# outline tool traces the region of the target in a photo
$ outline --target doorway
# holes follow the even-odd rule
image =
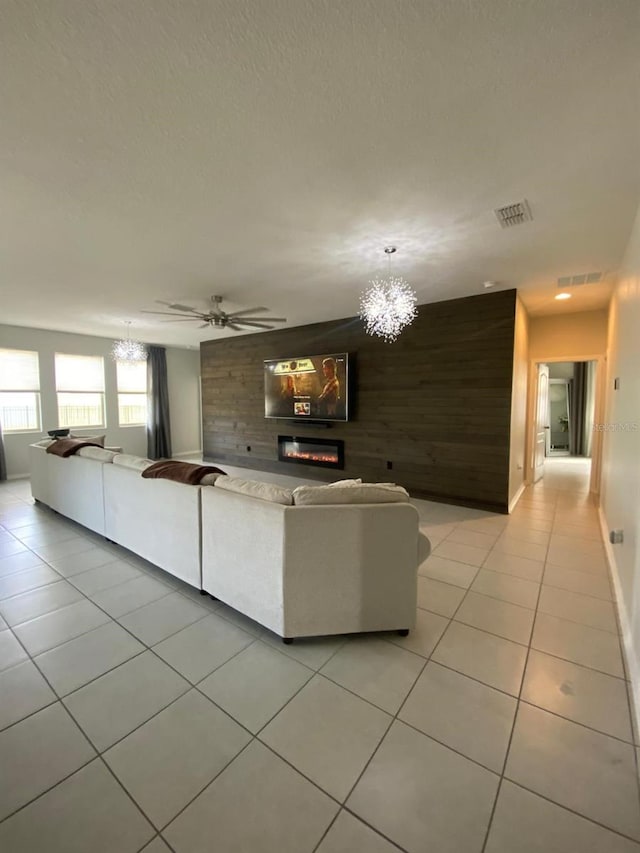
[[[553,359],[535,362],[532,366],[535,393],[530,432],[532,453],[530,459],[531,482],[538,482],[547,473],[555,472],[561,459],[567,462],[574,473],[580,472],[580,477],[585,480],[585,487],[594,492],[599,492],[600,452],[599,433],[594,432],[594,423],[597,418],[603,371],[600,359],[591,357],[583,359]],[[556,465],[549,464],[556,459]]]

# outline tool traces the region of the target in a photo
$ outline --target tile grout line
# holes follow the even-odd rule
[[[155,827],[141,807],[124,786],[120,779],[115,774],[102,755],[106,752],[119,743],[131,734],[136,731],[147,723],[152,719],[157,716],[187,694],[192,689],[196,689],[198,688],[186,679],[181,674],[174,670],[189,686],[188,689],[183,692],[168,703],[156,712],[150,717],[142,722],[132,730],[116,741],[101,752],[97,748],[85,730],[75,718],[68,707],[67,707],[62,698],[56,698],[58,699],[45,707],[51,707],[57,703],[59,703],[78,729],[94,750],[96,754],[84,764],[60,780],[50,787],[19,807],[10,814],[0,820],[0,824],[11,817],[18,812],[27,807],[50,791],[58,785],[61,784],[90,763],[98,758],[102,760],[103,763],[107,768],[109,772],[116,780],[118,784],[125,792],[128,798],[132,800],[138,809],[149,822],[151,826],[155,829]],[[34,659],[30,656],[28,651],[25,648],[25,652],[29,657],[29,659],[55,694],[57,696],[53,687],[48,680],[45,674],[40,669]],[[235,724],[244,728],[244,726],[232,717],[223,709],[218,706],[208,697],[199,690],[198,691],[201,695],[232,720]],[[144,651],[133,657],[137,657],[143,654],[147,651],[153,652],[153,649],[149,647],[145,647]],[[25,717],[3,730],[4,731],[21,722],[28,717]],[[109,671],[113,671],[129,661],[125,661]],[[225,767],[235,759],[239,753],[228,762],[228,763]],[[166,662],[156,654],[156,657],[166,664]],[[82,687],[66,695],[71,695],[78,690],[82,689]],[[29,717],[39,712],[36,711],[32,714],[28,715]],[[38,710],[45,710],[43,707]],[[250,735],[252,734],[245,729]],[[243,747],[242,751],[247,747]],[[146,842],[145,845],[151,842]],[[171,666],[168,663],[167,666]],[[132,660],[133,658],[128,659]]]
[[[234,756],[225,765],[209,782],[174,815],[168,823],[163,826],[160,832],[163,832],[172,823],[219,777],[236,758],[250,746],[255,741],[259,742],[262,746],[266,748],[275,755],[280,760],[287,764],[296,773],[304,778],[322,793],[332,799],[340,805],[338,801],[331,795],[275,751],[267,744],[263,741],[259,739],[258,735],[266,726],[273,719],[288,705],[309,682],[315,675],[319,675],[318,670],[314,670],[307,666],[310,671],[311,675],[295,692],[262,728],[255,734],[248,729],[241,723],[233,717],[223,708],[216,703],[210,697],[203,693],[196,684],[195,688],[200,693],[218,709],[231,719],[235,724],[243,728],[250,736],[249,740],[245,746]],[[343,647],[344,642],[334,652],[328,660],[329,660]],[[248,647],[246,647],[232,656],[229,660],[238,655]],[[254,642],[249,645],[253,645],[261,639],[255,636]],[[207,678],[213,673],[210,673],[206,676],[197,684],[199,684]],[[226,661],[216,668],[217,670],[230,661]]]
[[[465,595],[451,617],[449,618],[448,622],[434,646],[429,655],[425,660],[423,665],[417,674],[403,701],[401,703],[394,715],[390,715],[391,719],[386,729],[373,752],[365,764],[352,785],[344,799],[341,808],[348,812],[371,828],[374,829],[370,824],[359,815],[357,815],[346,806],[348,801],[370,765],[395,722],[399,722],[404,724],[402,720],[399,720],[399,715],[416,685],[426,668],[443,637],[453,621],[455,614],[461,605]],[[358,697],[362,699],[364,697]],[[424,737],[424,733],[421,733]]]
[[[135,807],[154,830],[156,829],[153,824],[139,805],[127,790],[119,779],[113,772],[83,727],[79,724],[61,698],[57,698],[57,702],[68,716],[81,734],[89,744],[96,754],[91,759],[57,782],[49,788],[27,802],[23,804],[9,815],[0,820],[0,825],[17,813],[26,808],[34,802],[39,799],[87,766],[94,760],[99,759],[123,791],[128,799],[133,803]],[[44,672],[43,672],[22,642],[17,636],[16,639],[23,648],[28,658],[52,691],[57,696],[58,694]],[[55,702],[46,707],[52,707]],[[148,840],[145,845],[151,842]]]
[[[235,719],[232,715],[219,705],[207,695],[201,692],[197,684],[193,687],[219,710],[231,719],[231,721],[245,730],[249,736],[249,740],[241,750],[227,762],[221,770],[195,795],[182,807],[178,813],[171,818],[162,828],[159,832],[163,832],[172,823],[224,772],[231,763],[255,741],[257,741],[293,769],[296,773],[304,778],[325,795],[337,802],[334,797],[323,789],[316,783],[276,752],[267,744],[259,739],[258,735],[268,724],[276,716],[288,705],[309,682],[315,675],[319,675],[318,671],[307,667],[310,671],[310,677],[295,692],[262,728],[255,734],[248,729],[239,721]],[[260,637],[255,637],[252,643],[240,650],[228,660],[219,665],[213,672],[223,666],[250,646],[260,641]],[[339,648],[334,651],[329,660],[336,654],[344,644],[341,644]],[[199,681],[198,685],[212,674],[210,673]]]
[[[510,732],[503,760],[502,767],[497,786],[492,809],[489,816],[482,848],[482,853],[485,853],[487,845],[489,839],[498,802],[510,753],[520,708],[520,702],[525,682],[531,648],[529,643],[526,654],[521,676],[520,685]],[[543,569],[541,580],[539,584],[534,618],[531,629],[530,642],[532,641],[535,628],[535,622],[546,569]],[[548,550],[551,544],[548,544],[546,555],[548,555]]]

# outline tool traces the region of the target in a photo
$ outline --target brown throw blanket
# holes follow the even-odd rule
[[[75,454],[80,449],[84,447],[102,447],[95,442],[81,439],[63,438],[59,438],[46,448],[46,452],[52,454],[65,458]]]
[[[207,474],[215,473],[224,474],[224,472],[215,467],[202,465],[174,460],[162,460],[154,463],[142,471],[142,478],[163,478],[186,484],[198,485],[203,477]]]

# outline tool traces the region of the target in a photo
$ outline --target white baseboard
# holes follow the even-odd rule
[[[508,509],[509,514],[512,512],[516,505],[526,488],[526,484],[527,483],[523,482],[518,490],[509,504]]]
[[[189,451],[180,453],[172,454],[172,458],[177,459],[195,456],[202,456],[202,451],[203,450],[199,449]]]
[[[30,476],[30,472],[25,472],[27,473],[12,474],[7,476],[7,481],[22,479],[28,479]]]
[[[629,698],[636,731],[640,731],[640,704],[635,699],[640,689],[640,663],[634,647],[632,634],[626,610],[623,605],[623,596],[615,554],[609,539],[609,528],[601,505],[598,510],[600,525],[608,564],[613,582],[616,601],[615,604],[621,629],[623,650],[625,658],[627,673],[632,687]]]

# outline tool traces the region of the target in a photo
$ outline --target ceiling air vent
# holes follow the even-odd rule
[[[506,228],[512,226],[519,225],[532,220],[532,217],[529,206],[526,200],[508,205],[494,210],[497,219],[502,228]]]
[[[565,276],[557,278],[557,286],[560,288],[585,285],[586,284],[594,284],[600,282],[602,279],[602,272],[591,272],[584,274],[578,274],[571,276]]]

